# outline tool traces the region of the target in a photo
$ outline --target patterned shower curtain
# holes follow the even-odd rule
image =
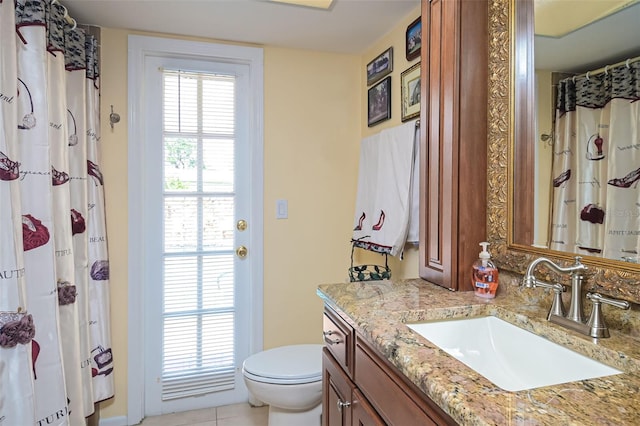
[[[113,396],[113,362],[110,346],[108,267],[103,181],[99,166],[99,78],[96,39],[70,22],[66,9],[56,1],[22,0],[12,1],[0,0],[0,198],[0,352],[0,425],[81,425],[94,409],[94,403]]]
[[[634,262],[639,260],[640,238],[640,119],[640,62],[631,60],[593,76],[586,75],[562,80],[558,87],[554,141],[552,218],[550,245],[552,249]]]

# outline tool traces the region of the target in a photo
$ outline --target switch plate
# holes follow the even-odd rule
[[[282,200],[277,200],[276,205],[276,219],[287,219],[288,217],[288,201],[285,199],[280,199]]]

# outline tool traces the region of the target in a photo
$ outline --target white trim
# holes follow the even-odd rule
[[[145,140],[144,127],[141,123],[143,112],[142,96],[145,58],[151,56],[243,63],[249,66],[251,92],[253,100],[250,113],[251,149],[249,161],[251,172],[251,215],[249,228],[252,253],[246,260],[251,262],[251,314],[252,334],[250,338],[251,354],[263,349],[263,234],[263,176],[264,172],[263,127],[263,50],[259,48],[179,40],[164,38],[130,35],[128,39],[128,102],[129,106],[128,153],[128,247],[129,253],[128,290],[128,348],[138,347],[144,338],[144,287],[138,284],[144,282],[143,268],[136,267],[146,261],[142,230],[133,225],[140,222],[145,213],[144,182],[145,153],[143,144],[137,142]],[[127,425],[137,424],[144,418],[144,351],[128,350],[128,398]]]
[[[127,417],[125,416],[116,416],[118,417],[113,417],[102,419],[99,420],[99,425],[102,426],[126,426],[130,424],[131,423],[127,423]]]

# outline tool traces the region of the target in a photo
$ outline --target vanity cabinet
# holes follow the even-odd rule
[[[421,97],[421,144],[420,257],[419,273],[421,278],[453,290],[471,291],[471,267],[481,250],[479,243],[486,240],[487,204],[487,117],[488,63],[488,0],[422,0]]]
[[[450,417],[404,376],[361,336],[332,308],[325,306],[323,333],[326,345],[323,351],[323,409],[322,420],[323,426],[340,426],[427,425],[456,425],[455,421]],[[339,343],[336,330],[343,333]],[[350,359],[351,363],[347,365],[344,361]]]

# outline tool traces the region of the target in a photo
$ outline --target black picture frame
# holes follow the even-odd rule
[[[422,30],[421,17],[419,17],[411,23],[407,28],[406,33],[406,59],[410,61],[420,56],[421,50],[421,38]]]
[[[393,47],[390,47],[367,64],[366,70],[367,80],[367,87],[375,83],[393,71]]]
[[[368,127],[371,127],[391,118],[391,76],[389,76],[384,79],[370,88],[368,91]]]

